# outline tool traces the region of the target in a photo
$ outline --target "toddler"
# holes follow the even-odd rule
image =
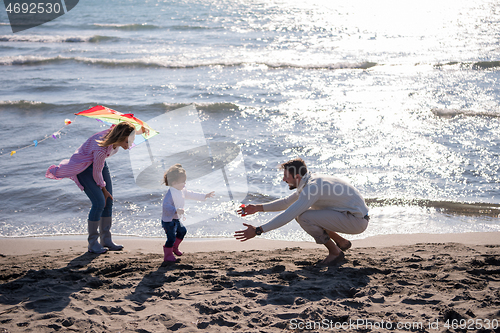
[[[164,176],[164,184],[170,187],[165,196],[163,201],[162,226],[167,236],[167,240],[164,246],[164,262],[176,262],[174,254],[180,257],[183,253],[179,250],[179,246],[187,232],[185,226],[180,222],[180,218],[184,213],[184,207],[185,199],[204,201],[208,198],[214,196],[214,192],[205,194],[188,191],[185,187],[187,178],[185,169],[179,164],[175,164],[168,169]]]

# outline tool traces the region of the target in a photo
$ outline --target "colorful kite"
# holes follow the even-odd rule
[[[132,114],[124,114],[106,107],[100,105],[92,108],[75,114],[75,115],[79,115],[97,119],[98,120],[112,124],[117,124],[121,122],[126,121],[130,123],[135,126],[136,130],[139,131],[143,126],[146,130],[145,133],[141,134],[141,136],[137,137],[134,143],[136,145],[145,141],[158,134],[159,133],[150,127],[146,123],[141,120],[137,118]]]
[[[126,121],[134,125],[138,132],[143,127],[147,130],[140,135],[136,136],[134,143],[131,148],[145,141],[160,133],[148,126],[148,124],[137,118],[132,114],[123,114],[119,112],[103,106],[97,106],[93,108],[74,114],[97,119],[99,121],[111,124],[117,124],[123,121]],[[49,138],[57,139],[62,135],[61,131],[67,126],[73,123],[76,119],[75,120],[65,119],[65,124],[62,128],[50,135],[45,136],[45,138],[40,140],[34,140],[32,144],[11,151],[10,154],[4,153],[0,153],[0,156],[7,155],[13,156],[15,154],[20,151],[30,147],[37,147],[39,143],[43,142]],[[150,156],[152,159],[152,154],[148,143],[147,143]]]

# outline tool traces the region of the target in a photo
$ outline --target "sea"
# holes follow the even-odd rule
[[[113,180],[114,235],[164,238],[161,226],[162,200],[168,188],[160,183],[163,171],[175,162],[188,166],[187,189],[204,193],[215,191],[215,196],[203,202],[189,201],[184,220],[190,239],[229,238],[246,223],[258,226],[267,222],[279,213],[261,213],[242,217],[235,212],[241,204],[264,203],[292,194],[284,182],[280,164],[297,156],[305,160],[311,172],[329,174],[348,180],[363,194],[372,216],[367,230],[359,235],[348,235],[349,240],[390,234],[490,232],[500,231],[500,2],[492,0],[393,1],[245,0],[82,0],[66,14],[36,27],[13,34],[5,8],[0,4],[0,237],[13,237],[86,235],[90,201],[70,179],[54,180],[44,177],[48,167],[70,157],[87,138],[110,125],[74,113],[102,105],[125,114],[132,113],[160,133],[128,151],[121,150],[107,160]],[[268,239],[314,241],[295,221],[262,236]]]

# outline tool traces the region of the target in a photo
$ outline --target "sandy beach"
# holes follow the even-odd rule
[[[323,267],[316,264],[326,253],[322,246],[307,242],[290,242],[255,239],[242,243],[235,240],[187,240],[181,245],[184,253],[179,263],[162,265],[161,246],[165,240],[122,237],[116,239],[125,246],[124,251],[95,255],[86,252],[85,236],[30,238],[0,238],[0,332],[233,332],[334,331],[357,332],[467,332],[471,331],[500,332],[500,233],[459,234],[427,234],[380,236],[353,241],[353,247],[346,252],[346,261],[337,266]]]

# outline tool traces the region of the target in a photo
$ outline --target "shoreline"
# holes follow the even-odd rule
[[[500,245],[500,232],[473,232],[471,233],[427,234],[426,233],[410,234],[377,235],[362,239],[352,240],[353,248],[378,248],[413,245],[421,243],[458,243],[466,245]],[[74,252],[86,252],[87,240],[87,235],[63,235],[57,236],[9,237],[0,237],[0,255],[24,255],[42,252],[58,253],[67,251]],[[304,249],[325,248],[321,245],[306,241],[289,241],[264,239],[256,238],[243,242],[230,238],[186,238],[181,245],[182,251],[190,253],[221,251],[229,252],[236,251],[265,250],[273,250],[294,247],[299,247]],[[134,236],[112,236],[116,243],[122,243],[125,247],[123,252],[146,253],[162,253],[162,246],[166,239],[162,237],[152,238],[145,238]]]

